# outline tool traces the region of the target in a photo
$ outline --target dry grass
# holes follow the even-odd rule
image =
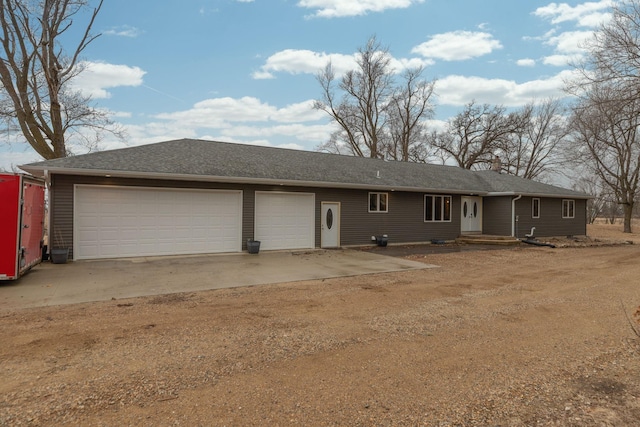
[[[632,233],[623,233],[623,225],[620,221],[615,224],[606,224],[604,219],[598,219],[595,223],[587,226],[587,230],[588,236],[594,239],[623,241],[628,242],[632,242],[636,244],[640,243],[640,219],[634,219],[632,222]]]

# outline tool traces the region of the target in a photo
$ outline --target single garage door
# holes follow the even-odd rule
[[[85,259],[225,252],[241,252],[241,227],[242,195],[241,191],[142,188],[138,187],[111,187],[78,185],[75,189],[74,220],[74,259]]]
[[[255,239],[261,241],[261,249],[289,249],[314,248],[315,242],[314,224],[315,220],[315,197],[313,193],[262,192],[256,192],[255,209]]]

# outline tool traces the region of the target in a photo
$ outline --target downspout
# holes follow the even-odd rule
[[[512,199],[512,230],[511,235],[512,237],[516,237],[515,232],[515,224],[516,220],[515,209],[515,202],[521,199],[522,197],[522,195],[518,195],[518,196]]]
[[[45,182],[45,186],[47,190],[50,189],[51,185],[51,179],[49,173],[49,172],[46,168],[43,172],[43,174]]]

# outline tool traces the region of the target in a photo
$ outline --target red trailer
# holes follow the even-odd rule
[[[45,183],[41,180],[24,174],[0,173],[0,280],[10,280],[17,279],[31,268],[42,261],[44,229],[45,201]]]

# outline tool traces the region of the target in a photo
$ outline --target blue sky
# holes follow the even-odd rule
[[[107,136],[102,145],[103,150],[180,138],[198,138],[311,150],[327,140],[333,128],[325,113],[311,109],[313,101],[322,95],[314,75],[330,60],[339,72],[353,68],[353,54],[373,35],[389,50],[398,73],[405,66],[424,65],[424,78],[437,80],[436,120],[432,125],[436,127],[471,101],[517,107],[536,99],[563,96],[563,80],[572,76],[568,61],[583,54],[580,45],[608,17],[613,0],[552,2],[531,0],[139,0],[106,0],[95,24],[94,32],[103,34],[84,51],[85,71],[76,82],[77,88],[93,96],[96,105],[109,111],[114,121],[121,124],[127,133],[124,142]],[[0,168],[40,160],[39,156],[19,140],[19,135],[4,135],[0,142]],[[73,151],[80,154],[84,149],[70,141]]]

